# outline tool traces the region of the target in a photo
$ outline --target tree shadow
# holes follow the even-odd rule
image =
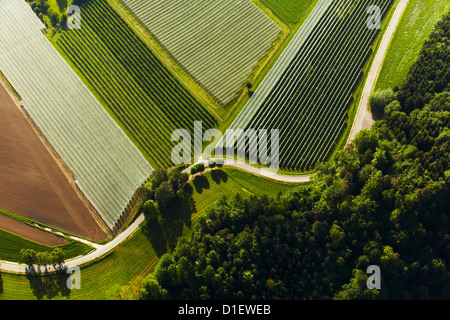
[[[67,281],[71,275],[66,272],[66,268],[60,268],[58,271],[50,273],[47,272],[41,273],[39,268],[27,268],[26,276],[29,281],[31,291],[39,301],[45,297],[51,299],[59,295],[59,294],[64,297],[70,297],[71,290],[67,287]]]
[[[194,199],[193,198],[192,192],[189,192],[189,187],[187,189],[188,192],[183,191],[178,193],[177,196],[172,199],[167,206],[164,211],[160,211],[164,221],[164,226],[161,228],[168,234],[173,234],[173,231],[168,231],[168,227],[170,230],[170,222],[174,225],[180,222],[184,223],[187,227],[191,228],[191,219],[193,214],[197,211]],[[192,190],[192,185],[190,187]],[[209,187],[209,181],[208,184]]]
[[[65,12],[67,10],[68,2],[67,0],[56,0],[58,7],[61,13]]]
[[[183,186],[182,190],[185,194],[189,195],[193,195],[193,186],[192,188],[191,184],[187,183]]]
[[[172,251],[175,247],[179,238],[183,235],[184,225],[183,221],[179,220],[162,219],[164,220],[162,221],[163,227],[164,237],[167,244],[167,248],[171,249]]]
[[[197,193],[201,194],[202,193],[204,189],[209,189],[210,187],[209,181],[208,180],[205,176],[201,175],[194,177],[193,183]]]
[[[217,184],[219,184],[222,182],[226,183],[228,179],[228,177],[227,173],[220,169],[216,169],[211,171],[211,177],[213,181]]]
[[[383,114],[379,114],[376,112],[372,112],[372,116],[374,121],[378,121],[383,120],[384,115]]]
[[[168,201],[166,206],[160,207],[158,217],[146,223],[142,229],[144,234],[150,242],[158,257],[160,257],[175,247],[176,244],[179,237],[183,236],[184,226],[191,228],[192,216],[196,211],[195,202],[193,196],[193,187],[187,184]],[[205,183],[200,179],[202,187],[206,187]],[[209,187],[209,183],[206,179],[207,187]]]
[[[3,282],[2,275],[0,272],[0,294],[4,293],[3,292]]]
[[[151,222],[147,222],[144,227],[143,230],[144,235],[145,235],[150,242],[158,257],[160,257],[166,253],[167,253],[167,242],[166,242],[163,230],[157,221],[153,221]]]

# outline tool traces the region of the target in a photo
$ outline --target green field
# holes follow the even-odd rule
[[[369,1],[361,1],[350,7],[347,1],[321,1],[315,8],[287,48],[267,77],[273,81],[266,81],[261,85],[230,128],[250,129],[279,129],[279,143],[280,167],[285,170],[302,171],[314,169],[316,164],[327,160],[336,148],[347,125],[349,108],[353,100],[353,95],[363,75],[362,71],[377,37],[378,33],[367,28],[365,17]],[[370,4],[378,4],[384,17],[389,11],[392,1],[376,1]],[[253,141],[249,146],[249,152],[256,151],[258,147]],[[336,12],[342,12],[342,19],[336,19]]]
[[[171,166],[171,149],[176,144],[171,141],[171,135],[174,130],[180,128],[192,131],[194,121],[203,121],[205,127],[211,128],[217,126],[217,121],[169,71],[147,46],[105,0],[93,0],[82,6],[83,18],[83,27],[79,30],[65,30],[52,40],[68,58],[70,62],[83,76],[111,114],[140,149],[154,168]]]
[[[24,248],[32,249],[38,252],[42,252],[46,251],[49,252],[55,249],[57,247],[51,247],[44,245],[28,240],[16,235],[0,229],[0,260],[12,261],[17,262],[23,262],[20,255],[20,250]],[[69,239],[67,243],[57,246],[63,250],[65,254],[65,259],[73,258],[74,257],[86,254],[93,249],[89,246],[80,242]]]
[[[276,8],[266,1],[254,0],[252,1],[263,10],[275,21],[279,21],[279,23],[282,27],[284,35],[281,39],[282,41],[276,48],[276,50],[267,62],[262,68],[252,84],[253,85],[251,91],[255,92],[263,82],[280,57],[286,49],[291,41],[319,0],[307,1],[309,0],[302,1],[303,5],[308,3],[308,6],[303,12],[299,13],[299,19],[295,25],[287,25],[276,13]],[[238,116],[250,99],[250,95],[246,94],[242,99],[226,106],[227,115],[223,123],[219,128],[223,131],[229,127]],[[277,1],[281,9],[288,8],[284,6],[289,5],[290,1]],[[297,0],[293,3],[301,1]]]
[[[237,193],[244,195],[265,195],[275,197],[280,192],[286,192],[298,187],[298,185],[279,182],[260,177],[232,168],[222,168],[221,170],[216,169],[201,176],[191,183],[194,190],[193,196],[196,204],[197,212],[192,218],[194,221],[204,213],[208,206],[219,200],[224,196],[231,198]]]
[[[81,289],[68,292],[65,286],[66,275],[59,277],[55,275],[51,275],[31,278],[21,275],[2,273],[0,275],[0,299],[34,299],[38,298],[46,299],[50,298],[57,299],[104,299],[109,297],[120,286],[128,284],[132,280],[138,280],[147,273],[150,272],[156,261],[156,255],[148,240],[143,233],[138,230],[134,235],[125,242],[117,247],[108,255],[97,262],[85,267],[81,268]]]
[[[202,0],[192,1],[174,0],[170,1],[162,0],[145,1],[123,0],[123,2],[149,30],[175,59],[195,79],[213,96],[224,106],[234,99],[238,91],[244,86],[258,61],[264,57],[274,41],[278,38],[281,28],[249,0],[244,1],[236,0],[220,1]]]
[[[48,4],[50,9],[54,10],[55,12],[60,13],[66,12],[68,6],[69,0],[47,0],[47,4]]]
[[[399,24],[386,55],[377,83],[374,91],[392,88],[400,84],[404,80],[411,65],[418,55],[423,44],[430,34],[435,24],[442,16],[442,15],[450,10],[450,2],[446,0],[410,0]]]
[[[297,24],[304,16],[307,10],[310,6],[314,0],[262,0],[262,3],[272,10],[277,16],[287,24],[291,26]]]

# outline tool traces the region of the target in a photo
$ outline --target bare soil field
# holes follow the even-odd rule
[[[0,227],[5,230],[12,233],[19,235],[29,240],[51,247],[61,245],[67,242],[65,238],[56,235],[37,228],[33,227],[22,222],[6,216],[0,214]]]
[[[9,212],[29,218],[66,232],[74,234],[94,240],[102,240],[106,237],[102,229],[85,204],[80,198],[56,160],[48,150],[36,133],[29,121],[9,95],[4,86],[0,83],[0,208]],[[32,232],[27,228],[17,228],[15,233],[31,240]],[[8,220],[0,219],[0,228],[9,231],[10,226]]]

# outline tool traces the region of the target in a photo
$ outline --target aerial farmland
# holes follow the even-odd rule
[[[361,78],[365,62],[371,52],[373,43],[378,31],[367,28],[365,17],[369,2],[362,1],[357,4],[346,1],[321,1],[316,7],[281,57],[253,98],[247,105],[232,127],[245,129],[250,128],[280,129],[280,167],[290,170],[308,170],[329,157],[345,127],[348,115],[348,109],[353,99],[353,91]],[[393,1],[382,1],[376,3],[381,8],[380,14],[384,17]],[[257,146],[249,145],[250,152]]]
[[[221,103],[225,104],[232,100],[255,67],[257,63],[264,55],[281,31],[279,27],[257,7],[250,1],[229,1],[211,0],[190,2],[182,1],[146,1],[126,0],[125,4],[185,69]]]
[[[105,235],[98,223],[94,220],[88,208],[81,200],[72,186],[58,163],[50,153],[33,129],[31,124],[24,116],[2,85],[0,93],[2,115],[0,127],[2,157],[0,163],[0,183],[2,210],[12,212],[71,233],[98,240],[103,240]],[[1,227],[10,232],[11,221],[2,221]],[[28,230],[25,224],[21,224],[23,228]]]
[[[12,1],[2,6],[2,19],[6,32],[2,33],[1,71],[22,98],[21,104],[73,174],[77,185],[102,217],[108,227],[112,230],[131,198],[134,192],[150,175],[152,168],[134,145],[68,65],[43,35],[41,31],[44,26],[24,1]],[[20,50],[24,43],[28,46],[29,50]],[[21,20],[25,17],[29,17],[27,25]],[[130,165],[127,170],[126,163]]]
[[[172,317],[191,315],[222,318],[233,315],[273,315],[282,320],[309,300],[394,300],[449,299],[450,116],[450,7],[447,1],[413,0],[0,0],[0,300],[147,300],[149,306]],[[209,306],[210,300],[220,300],[218,307]],[[191,303],[201,299],[201,307]],[[287,301],[280,308],[277,300]],[[238,305],[227,301],[245,301]]]

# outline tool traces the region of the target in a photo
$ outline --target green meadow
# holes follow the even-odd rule
[[[407,6],[386,54],[380,74],[374,91],[396,87],[404,80],[411,65],[418,55],[423,44],[430,34],[435,24],[442,16],[442,15],[450,10],[450,2],[447,0],[410,0]]]
[[[221,169],[215,169],[198,177],[191,183],[194,188],[193,196],[196,204],[197,213],[193,217],[193,221],[200,217],[210,205],[219,200],[225,196],[229,198],[233,197],[237,193],[244,196],[256,195],[258,196],[265,195],[275,197],[281,192],[283,193],[299,187],[295,184],[284,183],[271,180],[260,177],[232,168],[223,168]]]
[[[133,279],[138,280],[141,276],[150,272],[156,261],[156,255],[145,235],[139,230],[126,241],[117,247],[109,254],[95,262],[81,268],[81,277],[80,279],[81,289],[67,290],[66,283],[68,275],[64,273],[60,275],[53,274],[27,275],[29,276],[4,273],[0,273],[0,299],[9,300],[23,299],[27,300],[34,299],[76,299],[80,300],[103,299],[107,298],[119,287],[127,284]]]
[[[262,0],[263,4],[270,8],[280,19],[290,26],[292,26],[296,24],[306,15],[306,11],[314,0]]]

